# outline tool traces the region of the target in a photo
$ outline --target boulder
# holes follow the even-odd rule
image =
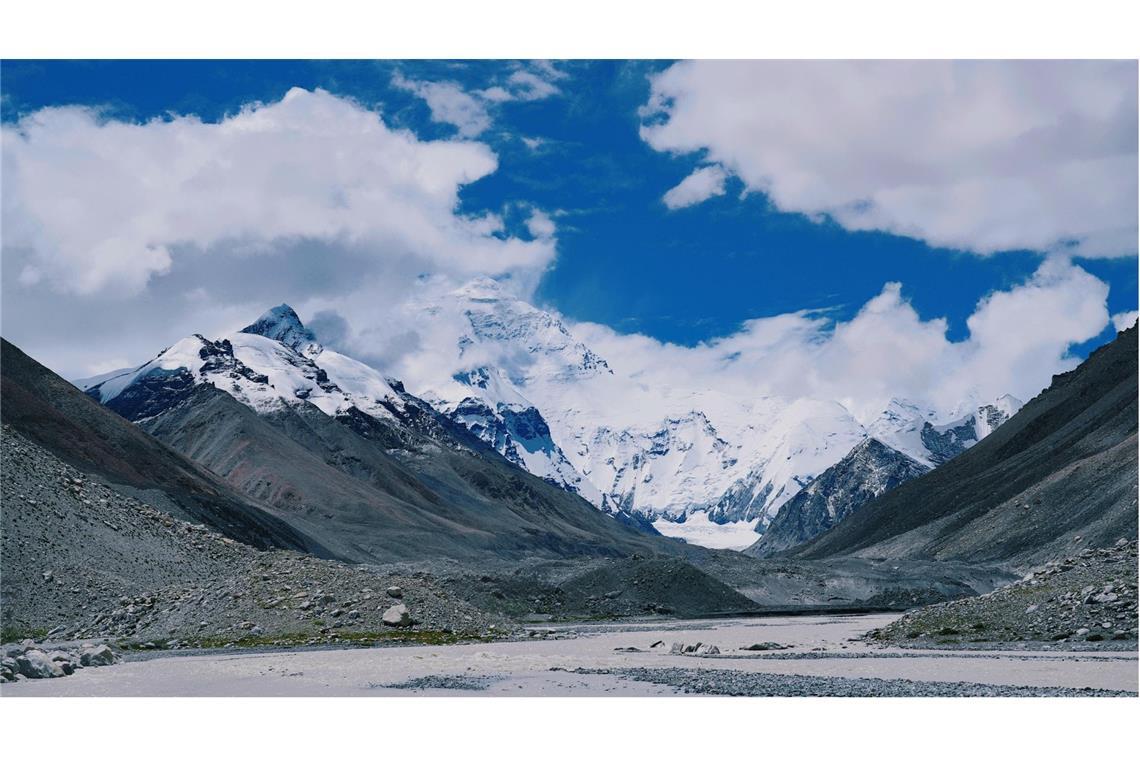
[[[401,587],[397,586],[391,586],[386,589],[386,595],[392,598],[399,599],[403,599],[403,591]]]
[[[80,656],[80,662],[85,667],[94,667],[114,664],[118,659],[112,650],[104,644],[84,649]]]
[[[34,679],[60,677],[66,675],[60,664],[54,661],[42,651],[35,649],[30,649],[15,659],[19,673],[25,677]]]
[[[406,627],[411,625],[411,617],[408,608],[403,603],[394,605],[384,612],[382,619],[383,625],[398,627]]]

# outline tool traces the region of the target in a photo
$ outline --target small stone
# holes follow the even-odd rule
[[[404,593],[401,587],[397,586],[390,586],[385,590],[386,595],[392,598],[399,599],[403,598]]]

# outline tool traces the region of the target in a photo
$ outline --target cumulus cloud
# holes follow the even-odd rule
[[[287,300],[299,309],[332,295],[374,302],[398,301],[424,273],[461,282],[479,273],[507,277],[532,287],[555,255],[551,238],[524,240],[506,235],[497,215],[469,217],[457,214],[459,188],[497,170],[497,157],[486,145],[465,141],[422,141],[409,131],[390,129],[376,112],[326,92],[293,89],[279,102],[251,105],[215,124],[180,115],[137,124],[105,118],[95,110],[77,107],[47,108],[2,128],[4,185],[2,214],[4,334],[60,370],[73,375],[88,373],[110,354],[144,359],[183,334],[233,329],[251,321],[250,311]],[[107,336],[116,336],[113,351],[106,344]]]
[[[650,99],[642,109],[642,137],[654,150],[697,155],[739,177],[749,190],[765,193],[780,210],[829,216],[851,230],[882,230],[981,254],[1014,249],[1061,251],[1092,258],[1136,254],[1137,218],[1137,77],[1134,63],[1099,61],[879,61],[694,61],[677,63],[652,78]]]
[[[700,167],[696,169],[676,186],[667,191],[663,197],[663,201],[669,209],[677,209],[701,203],[711,197],[724,194],[727,174],[723,168],[717,165]]]
[[[1140,311],[1134,310],[1118,313],[1112,316],[1112,321],[1115,328],[1118,332],[1125,330],[1133,326],[1137,321],[1140,316]]]
[[[1065,259],[1049,258],[1024,284],[983,297],[968,320],[969,336],[961,341],[950,340],[944,318],[923,319],[906,299],[901,283],[889,283],[848,321],[837,321],[826,313],[802,311],[749,321],[735,334],[692,347],[662,343],[643,335],[623,335],[598,324],[576,324],[575,332],[609,362],[613,370],[647,388],[663,389],[683,403],[709,391],[736,399],[758,399],[765,396],[833,400],[843,404],[864,422],[870,421],[895,397],[923,403],[948,415],[1009,392],[1026,401],[1048,384],[1053,374],[1073,368],[1079,362],[1068,354],[1070,346],[1096,337],[1108,323],[1107,284]]]
[[[534,238],[547,239],[554,237],[556,226],[552,218],[546,213],[539,209],[533,209],[530,216],[526,222],[527,229]]]

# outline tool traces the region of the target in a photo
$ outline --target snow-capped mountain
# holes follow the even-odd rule
[[[449,370],[409,379],[409,389],[383,372],[321,344],[287,304],[273,307],[248,327],[214,340],[197,334],[181,340],[144,365],[79,383],[84,390],[131,420],[147,419],[178,403],[198,385],[209,383],[265,415],[288,404],[310,403],[331,417],[362,414],[409,427],[441,415],[470,432],[514,464],[586,499],[605,512],[651,522],[661,532],[706,545],[743,549],[801,489],[871,436],[926,467],[934,467],[982,438],[1021,404],[1009,397],[947,419],[911,403],[893,400],[879,417],[864,426],[842,403],[821,399],[739,398],[710,389],[694,391],[650,385],[612,370],[610,362],[577,338],[571,328],[557,316],[511,295],[500,282],[483,277],[445,295],[411,307],[423,329],[450,337],[440,364]]]
[[[966,414],[947,417],[905,401],[892,401],[879,417],[866,426],[839,402],[818,399],[736,398],[710,390],[691,392],[650,386],[614,371],[611,362],[577,339],[572,328],[555,315],[514,297],[497,281],[483,277],[419,307],[424,323],[439,322],[455,332],[454,359],[460,370],[449,377],[416,377],[414,391],[528,470],[580,493],[604,511],[640,515],[662,532],[707,545],[727,546],[714,534],[734,535],[732,549],[751,544],[750,529],[763,529],[789,499],[868,437],[875,437],[927,467],[935,466],[975,443],[1021,405],[1009,396]],[[518,433],[511,431],[519,414],[545,423],[545,429],[527,424],[526,430],[539,432],[520,450]]]
[[[922,464],[872,437],[864,439],[836,464],[826,470],[785,504],[759,539],[745,552],[754,556],[769,556],[810,540],[826,531],[855,512],[868,501],[930,470],[930,466]]]
[[[940,424],[934,410],[920,408],[916,403],[895,399],[867,428],[868,434],[926,466],[933,467],[940,465],[974,445],[1019,410],[1023,402],[1009,395],[1005,395],[991,403],[979,405],[966,414],[953,416]]]
[[[180,402],[196,385],[210,384],[226,392],[261,414],[271,413],[285,405],[306,401],[332,417],[345,413],[354,408],[377,418],[398,421],[407,416],[409,399],[400,386],[372,368],[335,351],[322,347],[287,304],[273,308],[248,327],[214,341],[198,334],[180,340],[140,367],[124,371],[89,386],[84,391],[135,422],[152,416]]]

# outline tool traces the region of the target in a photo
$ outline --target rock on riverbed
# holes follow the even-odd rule
[[[0,681],[10,682],[25,678],[33,679],[56,678],[70,675],[79,669],[87,667],[98,667],[114,664],[120,658],[106,645],[93,645],[45,650],[32,642],[26,642],[22,644],[6,647],[0,663]]]

